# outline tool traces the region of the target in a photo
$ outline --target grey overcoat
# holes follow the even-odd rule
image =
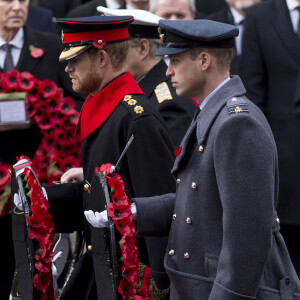
[[[240,300],[244,299],[271,300],[300,299],[300,284],[279,230],[279,221],[275,211],[278,195],[278,173],[277,152],[272,132],[264,115],[254,104],[245,97],[245,89],[239,77],[233,75],[229,81],[218,90],[192,122],[181,144],[182,148],[175,162],[172,172],[177,182],[177,193],[154,197],[135,199],[138,214],[137,225],[138,234],[144,235],[169,234],[168,249],[165,258],[165,267],[171,280],[171,300]]]

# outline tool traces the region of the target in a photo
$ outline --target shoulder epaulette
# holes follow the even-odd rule
[[[124,102],[127,103],[128,107],[131,107],[133,111],[134,112],[139,115],[143,113],[144,112],[144,108],[137,102],[139,101],[135,99],[130,95],[126,95],[123,99]]]
[[[171,94],[170,90],[167,83],[165,82],[163,82],[156,86],[156,87],[154,91],[156,95],[158,102],[161,103],[167,100],[172,100],[173,98]]]
[[[247,103],[246,100],[240,97],[233,97],[227,101],[227,106],[229,114],[240,113],[249,113],[249,108]]]

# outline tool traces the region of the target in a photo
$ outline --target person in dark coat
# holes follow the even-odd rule
[[[91,0],[87,2],[72,9],[67,15],[68,18],[82,17],[89,16],[94,16],[99,15],[99,13],[97,9],[98,6],[101,6],[115,9],[116,8],[126,8],[126,6],[125,2],[118,0],[113,0],[109,1],[105,0]]]
[[[81,4],[81,0],[38,0],[38,5],[40,6],[51,10],[55,18],[62,18],[66,16],[69,11],[78,6]]]
[[[121,15],[132,15],[135,20],[129,25],[130,45],[128,56],[126,60],[125,69],[130,72],[145,94],[151,104],[163,118],[167,127],[170,136],[174,144],[175,148],[178,148],[183,137],[194,115],[196,108],[194,101],[190,98],[179,97],[172,86],[171,79],[166,76],[167,65],[161,57],[153,55],[161,46],[158,29],[158,22],[160,18],[148,12],[140,10],[134,10],[110,9],[103,7],[98,7],[98,11],[108,15],[120,16]]]
[[[57,33],[53,15],[52,11],[48,9],[41,7],[33,5],[29,5],[28,14],[26,25],[30,27],[31,29],[44,32],[50,32],[54,34],[56,34]]]
[[[149,0],[149,11],[154,14],[162,18],[172,20],[191,20],[195,18],[196,16],[196,12],[195,1],[193,0]],[[199,13],[199,18],[203,18],[205,16]]]
[[[278,165],[276,144],[270,127],[262,111],[245,96],[246,91],[239,77],[229,73],[230,65],[235,38],[238,34],[238,27],[208,20],[175,21],[159,20],[160,32],[163,36],[163,45],[156,55],[169,55],[170,61],[167,73],[175,84],[177,94],[181,96],[195,96],[199,104],[199,112],[195,116],[181,143],[172,171],[177,183],[176,194],[169,194],[146,198],[134,198],[131,207],[132,211],[136,211],[137,235],[151,235],[164,234],[170,236],[164,264],[171,281],[170,300],[230,300],[257,299],[261,300],[300,299],[300,283],[281,235],[276,209],[278,194]],[[105,227],[104,221],[97,227]]]
[[[125,26],[134,20],[130,17],[96,17],[57,20],[63,29],[65,49],[60,56],[60,60],[68,60],[66,70],[72,79],[73,89],[78,92],[91,92],[83,106],[78,127],[78,132],[83,140],[82,149],[83,182],[63,184],[46,188],[50,205],[50,210],[55,228],[59,232],[71,232],[82,229],[84,219],[83,210],[97,210],[99,203],[89,201],[88,187],[92,180],[95,168],[107,163],[116,163],[130,137],[134,133],[134,140],[119,164],[119,173],[123,178],[128,196],[148,196],[175,190],[175,182],[170,172],[174,160],[173,151],[173,145],[162,119],[148,103],[140,88],[129,73],[124,73],[123,68],[129,47],[128,38],[128,31],[124,31]],[[102,299],[101,292],[103,288],[101,280],[101,270],[97,263],[99,242],[94,234],[102,233],[93,228],[86,220],[84,223],[87,247],[88,250],[78,263],[60,299],[96,299],[95,293],[98,293],[98,299]],[[165,251],[167,239],[157,238],[145,238],[147,252],[141,249],[141,256],[149,260],[152,275],[158,287],[162,289],[169,286],[168,277],[162,268],[162,256],[157,255],[158,251]],[[75,33],[89,30],[85,34],[89,37],[77,47],[78,37]],[[113,35],[109,33],[112,26],[122,28]],[[93,48],[93,40],[97,40],[100,44]],[[66,209],[68,210],[68,222],[65,217]],[[100,23],[101,25],[92,25],[88,23]]]
[[[196,4],[196,8],[198,12],[199,11],[207,15],[211,14],[219,10],[224,7],[226,7],[226,3],[225,0],[195,0]]]
[[[237,0],[226,0],[226,5],[219,10],[211,14],[207,15],[207,19],[229,24],[235,25],[239,27],[239,36],[235,40],[234,54],[232,59],[230,73],[233,74],[240,75],[240,65],[239,61],[242,54],[242,44],[243,30],[245,19],[246,9],[260,2],[260,0],[243,1]]]
[[[281,230],[286,242],[298,275],[300,274],[300,190],[299,186],[300,170],[300,162],[299,158],[300,148],[300,127],[294,112],[294,103],[297,89],[299,84],[298,79],[300,64],[300,44],[298,28],[299,11],[297,7],[300,1],[293,1],[269,0],[252,7],[247,10],[242,51],[241,66],[241,75],[246,87],[248,97],[261,108],[268,120],[272,129],[278,149],[280,178],[279,183],[279,191],[278,214],[281,221]]]
[[[82,101],[78,95],[72,91],[71,83],[64,71],[64,65],[59,63],[57,58],[62,48],[60,38],[53,34],[34,31],[26,26],[24,26],[27,18],[29,1],[0,1],[0,72],[5,74],[4,63],[6,55],[2,47],[6,43],[13,45],[12,52],[13,68],[21,72],[25,71],[29,72],[40,80],[47,79],[54,81],[59,87],[63,88],[65,94],[77,99],[77,108],[81,107]],[[0,151],[0,162],[14,164],[17,156],[23,154],[32,157],[41,141],[41,135],[37,126],[33,126],[29,129],[13,130],[0,133],[1,142],[3,146]],[[0,256],[6,259],[1,259],[0,268],[0,299],[8,299],[14,268],[14,261],[11,226],[11,215],[6,215],[0,218],[1,236],[1,241],[6,247],[1,247]],[[30,47],[41,48],[44,54],[36,58],[32,56]],[[15,15],[19,17],[14,19]]]

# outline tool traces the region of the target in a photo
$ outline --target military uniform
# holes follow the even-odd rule
[[[200,106],[202,110],[193,120],[181,144],[181,149],[172,170],[177,182],[176,194],[170,194],[148,198],[136,199],[138,234],[145,235],[161,233],[169,234],[169,242],[164,264],[171,281],[171,300],[206,300],[230,300],[255,299],[259,300],[300,299],[300,283],[290,258],[280,231],[276,208],[278,197],[278,158],[276,146],[270,126],[260,109],[245,97],[245,89],[239,77],[233,75],[221,84],[204,99]],[[233,26],[205,20],[176,22],[164,21],[160,22],[162,33],[168,35],[170,30],[174,35],[158,53],[166,52],[181,53],[183,48],[188,49],[195,45],[200,48],[203,39],[205,43],[218,43],[218,47],[229,46],[228,37],[232,38],[237,35]],[[177,36],[185,43],[185,47],[172,47],[176,43]],[[194,32],[194,23],[200,31]],[[222,45],[222,35],[227,40]]]
[[[84,138],[82,148],[82,162],[86,184],[91,182],[95,168],[107,163],[116,163],[129,138],[134,134],[134,140],[119,165],[120,169],[119,173],[122,177],[129,197],[142,196],[149,196],[175,191],[175,182],[170,172],[174,160],[173,155],[173,145],[160,118],[151,106],[146,103],[146,99],[130,74],[126,73],[115,79],[93,98],[106,99],[107,103],[112,99],[118,98],[119,102],[102,124],[97,127]],[[83,220],[83,210],[100,211],[98,203],[88,201],[88,191],[84,191],[82,183],[47,187],[50,204],[50,210],[56,230],[60,232],[79,230]],[[157,285],[165,289],[168,285],[168,277],[161,268],[167,240],[158,238],[150,238],[146,240],[153,279],[157,279]],[[78,281],[71,277],[70,283],[74,280],[78,285],[70,284],[60,299],[71,299],[76,296],[83,299],[86,290],[79,283],[82,276],[86,282],[88,277],[93,280],[93,268],[88,268],[83,273],[79,269],[75,271],[74,276],[80,275]],[[94,228],[86,220],[85,225],[85,233],[88,252],[85,256],[92,256],[96,261],[97,251],[92,250],[99,247],[95,237],[102,230]],[[101,278],[97,277],[97,265],[94,264],[96,283],[101,285]],[[105,110],[102,106],[99,112],[92,109],[93,115],[98,117]],[[81,195],[78,195],[78,184],[82,186]],[[141,253],[142,258],[147,258],[147,253]],[[88,107],[84,103],[83,110]],[[83,260],[90,260],[84,256]],[[60,189],[66,189],[63,193]],[[80,200],[83,192],[83,200]],[[68,216],[66,221],[66,211]],[[97,296],[101,300],[101,295]],[[91,119],[93,116],[88,115]]]
[[[171,300],[196,299],[222,300],[261,299],[300,299],[300,284],[279,231],[279,224],[275,209],[278,193],[278,175],[277,152],[271,129],[261,111],[244,96],[245,90],[239,78],[234,76],[225,86],[221,88],[207,104],[192,124],[182,142],[182,150],[175,162],[172,172],[177,179],[177,195],[170,194],[163,197],[135,200],[138,213],[138,233],[143,235],[164,230],[166,234],[171,225],[168,248],[165,260],[165,267],[171,280]],[[279,298],[282,293],[288,293],[288,298]],[[155,224],[154,228],[149,226],[149,219]]]
[[[177,95],[175,90],[172,86],[171,79],[166,76],[167,66],[163,59],[152,68],[138,83],[150,102],[156,109],[163,118],[167,127],[170,136],[174,144],[175,148],[179,147],[181,141],[186,131],[190,124],[196,109],[196,106],[194,102],[191,98],[184,98]]]

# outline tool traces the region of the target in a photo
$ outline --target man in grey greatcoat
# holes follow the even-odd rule
[[[166,74],[170,77],[178,95],[188,97],[194,96],[198,101],[200,109],[194,118],[176,153],[177,157],[172,171],[177,183],[176,193],[147,198],[135,198],[132,210],[137,221],[137,233],[141,235],[169,235],[168,247],[164,263],[171,282],[171,300],[242,300],[246,299],[269,300],[277,300],[300,299],[300,283],[296,274],[280,231],[279,220],[276,213],[276,207],[278,195],[278,172],[277,151],[272,132],[268,123],[262,112],[250,101],[245,97],[245,88],[238,76],[230,76],[229,72],[234,38],[239,34],[236,26],[205,20],[181,21],[161,20],[159,24],[163,45],[156,55],[168,55],[171,61]]]

